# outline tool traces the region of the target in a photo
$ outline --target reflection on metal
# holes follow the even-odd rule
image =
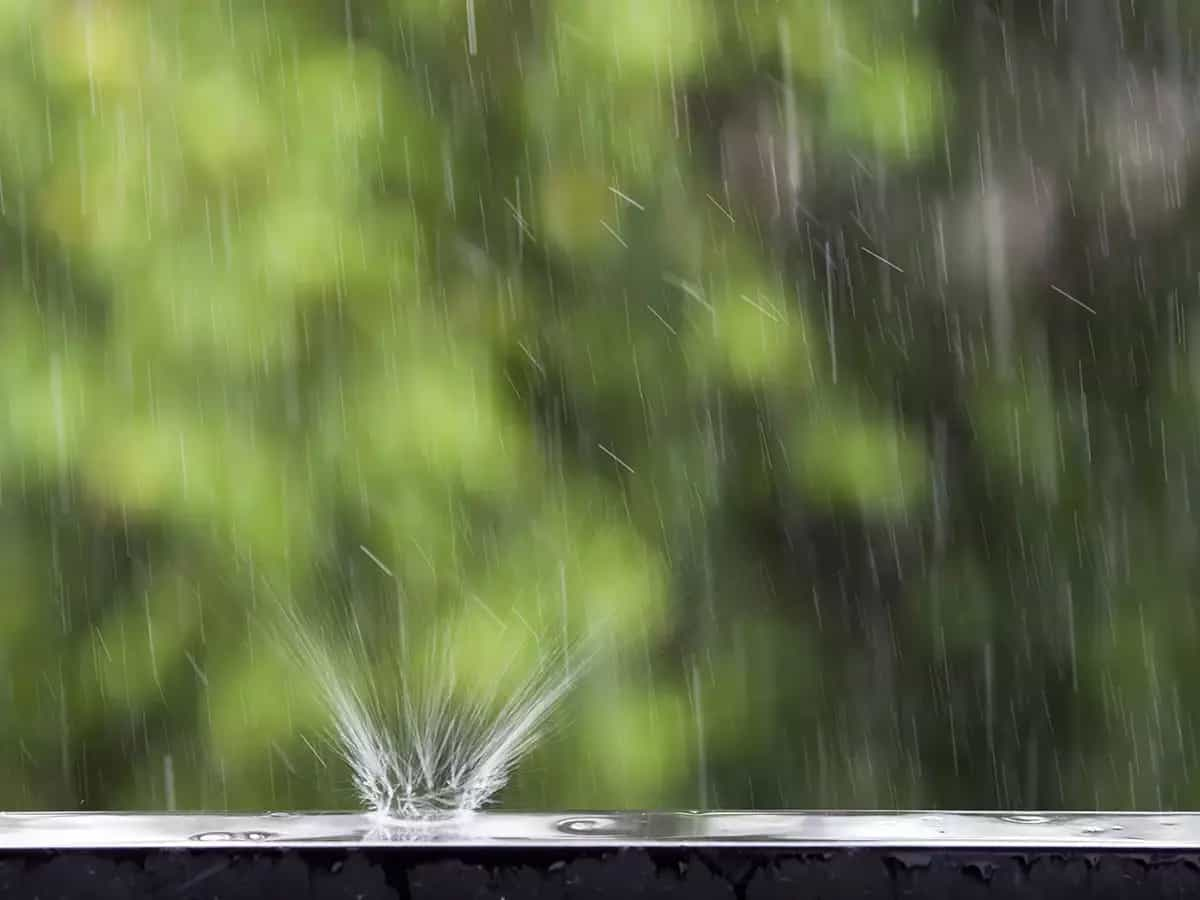
[[[397,843],[435,847],[461,846],[700,847],[759,845],[767,848],[814,847],[1101,849],[1126,850],[1200,850],[1200,813],[997,812],[668,812],[556,813],[477,813],[413,824],[360,813],[271,814],[249,815],[78,813],[0,813],[0,850],[158,847],[325,846],[385,847]]]

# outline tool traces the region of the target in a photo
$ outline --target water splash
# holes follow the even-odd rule
[[[516,765],[544,736],[551,717],[587,665],[591,654],[578,648],[542,655],[532,672],[512,683],[506,671],[498,672],[491,694],[464,698],[457,689],[453,663],[448,654],[434,652],[429,676],[413,676],[400,658],[396,663],[399,688],[394,697],[386,698],[375,680],[358,678],[361,666],[344,664],[326,644],[294,618],[289,629],[289,647],[314,679],[333,720],[333,740],[349,767],[360,803],[379,820],[379,827],[388,831],[397,823],[425,828],[463,817],[487,805],[507,783]],[[366,645],[356,627],[358,645]]]

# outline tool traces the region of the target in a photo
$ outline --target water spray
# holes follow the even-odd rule
[[[499,672],[491,695],[462,697],[458,690],[454,664],[448,653],[430,652],[428,675],[414,675],[403,658],[396,659],[398,688],[394,696],[385,696],[373,679],[360,679],[360,665],[340,659],[330,645],[317,637],[319,631],[289,614],[284,639],[289,652],[313,679],[332,719],[332,740],[349,768],[358,800],[381,829],[423,832],[444,827],[489,805],[507,783],[517,763],[543,738],[553,714],[587,665],[591,655],[583,646],[541,656],[531,672],[519,678],[504,696],[499,694],[507,672]],[[366,656],[366,642],[356,624],[349,639],[356,656]]]

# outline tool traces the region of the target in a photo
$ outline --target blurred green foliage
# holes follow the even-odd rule
[[[974,287],[921,274],[953,267],[955,233],[932,232],[932,200],[978,184],[981,125],[998,116],[976,85],[1004,92],[1007,43],[973,43],[970,4],[948,0],[309,0],[0,0],[0,567],[0,806],[162,808],[167,770],[183,808],[338,807],[350,802],[346,772],[318,739],[328,720],[308,683],[272,646],[277,605],[381,630],[402,609],[407,641],[375,665],[383,688],[410,664],[403,648],[446,639],[461,683],[487,689],[509,665],[532,666],[531,633],[547,644],[599,632],[606,648],[568,705],[557,736],[537,750],[504,798],[511,806],[1117,806],[1193,804],[1195,638],[1196,358],[1184,335],[1195,310],[1182,242],[1160,246],[1139,277],[1111,267],[1092,280],[1093,318],[1059,298],[1053,314],[1027,299],[1046,288],[1015,283],[1010,343],[990,346],[986,302],[1003,271]],[[888,176],[918,193],[871,216],[863,198]],[[883,216],[904,232],[886,259],[873,224]],[[1127,236],[1139,255],[1156,233]],[[847,219],[832,229],[819,204]]]

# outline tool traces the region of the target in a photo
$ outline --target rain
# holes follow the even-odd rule
[[[334,812],[421,821],[477,810],[823,809],[1180,810],[1198,805],[1200,586],[1200,364],[1189,330],[1200,310],[1200,7],[1174,0],[359,0],[0,0],[0,625],[0,810]]]

